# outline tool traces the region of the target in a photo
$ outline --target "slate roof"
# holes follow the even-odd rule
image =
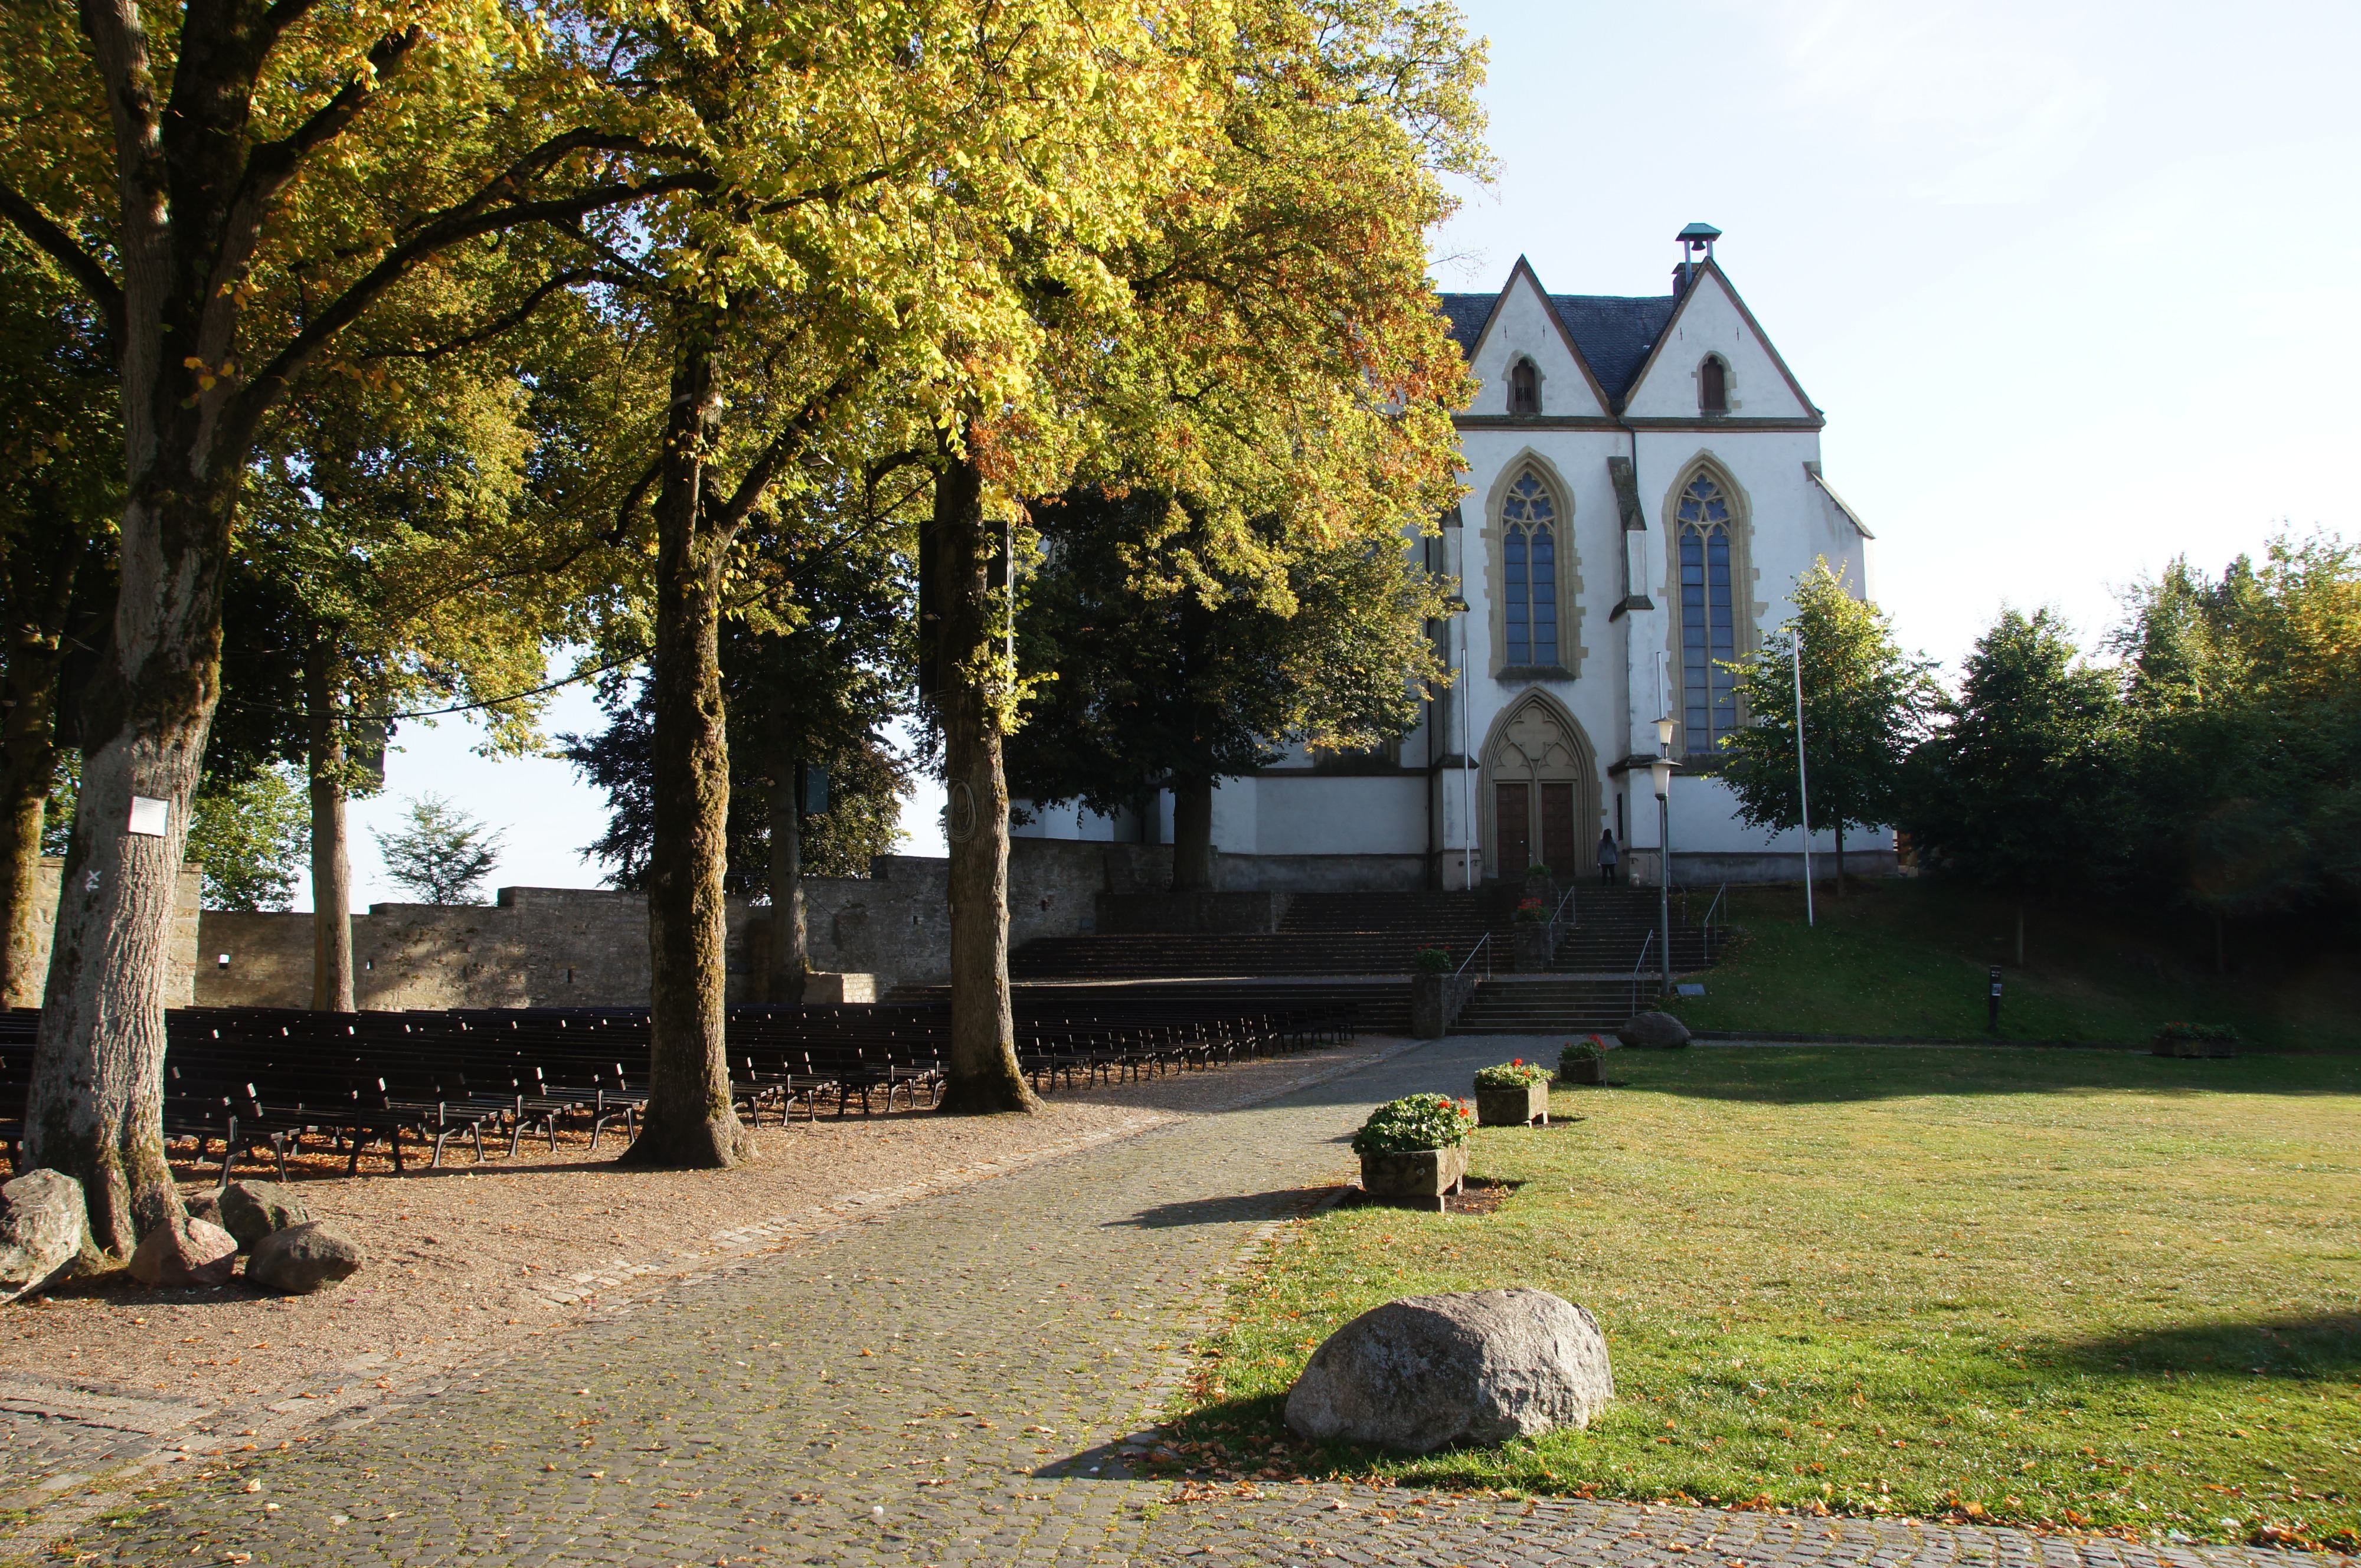
[[[1592,371],[1613,403],[1620,406],[1675,307],[1676,296],[1642,297],[1551,295],[1551,302]],[[1499,296],[1496,293],[1446,293],[1440,295],[1440,305],[1464,354],[1470,356]]]

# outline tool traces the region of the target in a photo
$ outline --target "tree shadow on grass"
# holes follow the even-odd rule
[[[1206,1197],[1153,1205],[1125,1217],[1104,1222],[1104,1228],[1166,1228],[1258,1222],[1309,1213],[1336,1194],[1338,1187],[1331,1182],[1309,1187]]]
[[[2066,1365],[2098,1376],[2136,1377],[2169,1374],[2211,1377],[2259,1376],[2301,1380],[2346,1379],[2361,1374],[2361,1312],[2331,1312],[2259,1320],[2231,1320],[2178,1324],[2140,1332],[2027,1346],[2033,1359]]]
[[[2046,1048],[1997,1045],[1987,1047],[1836,1047],[1797,1046],[1664,1055],[1617,1052],[1620,1091],[1770,1104],[1839,1103],[1943,1095],[2061,1095],[2117,1091],[2172,1097],[2219,1094],[2361,1096],[2361,1057],[2248,1057],[2220,1060],[2173,1058],[2117,1050]]]

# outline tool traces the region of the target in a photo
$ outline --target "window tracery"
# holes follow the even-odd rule
[[[1503,501],[1504,627],[1506,663],[1512,666],[1554,666],[1560,663],[1557,596],[1556,507],[1551,491],[1530,468],[1510,486]]]
[[[1712,476],[1699,472],[1682,488],[1676,509],[1677,554],[1680,574],[1680,622],[1685,751],[1690,754],[1718,752],[1721,742],[1737,729],[1736,672],[1729,666],[1737,659],[1737,619],[1733,598],[1732,538],[1733,519],[1730,498]]]

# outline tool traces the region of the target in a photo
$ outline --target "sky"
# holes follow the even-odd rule
[[[1461,0],[1472,31],[1491,40],[1488,109],[1497,173],[1434,237],[1435,279],[1446,290],[1497,288],[1521,253],[1554,292],[1667,293],[1677,230],[1698,220],[1724,230],[1717,258],[1828,422],[1822,440],[1827,476],[1878,533],[1874,589],[1905,645],[1953,666],[2004,605],[2058,607],[2094,646],[2125,590],[2182,554],[2213,571],[2285,528],[2361,537],[2351,476],[2361,379],[2361,298],[2347,269],[2361,248],[2361,121],[2352,115],[2349,62],[2361,49],[2361,5],[2257,1],[2238,6],[2006,0],[1657,0],[1646,5]],[[450,721],[399,736],[385,795],[354,808],[357,903],[390,898],[369,834],[427,788],[453,796],[507,837],[496,884],[597,885],[578,850],[602,829],[604,803],[560,762],[475,759],[470,728]],[[906,810],[906,851],[940,854],[939,786]],[[597,728],[598,710],[577,688],[552,709],[551,731]]]

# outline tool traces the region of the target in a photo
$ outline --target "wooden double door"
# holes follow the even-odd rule
[[[1562,883],[1576,876],[1583,862],[1582,840],[1576,819],[1576,785],[1572,782],[1519,781],[1496,783],[1495,818],[1500,876],[1511,879],[1521,878],[1526,867],[1538,862],[1548,865]]]

